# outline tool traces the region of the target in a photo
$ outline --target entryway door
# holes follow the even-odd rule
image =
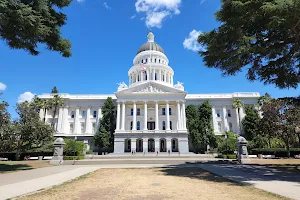
[[[147,129],[150,130],[155,130],[155,122],[147,122]]]

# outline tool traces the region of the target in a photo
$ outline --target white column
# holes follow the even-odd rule
[[[155,130],[158,131],[159,129],[159,117],[158,112],[159,114],[158,107],[158,101],[155,101]]]
[[[141,71],[140,74],[140,80],[143,81],[143,71]]]
[[[131,83],[131,75],[129,75],[129,86]]]
[[[166,77],[166,70],[164,70],[164,81],[165,83],[167,78]]]
[[[147,101],[145,101],[144,104],[144,129],[142,130],[147,130]]]
[[[235,111],[236,115],[235,113],[236,117],[236,133],[239,134],[240,134],[240,125],[239,121],[240,115],[238,114],[238,110],[236,107]]]
[[[137,110],[136,106],[136,102],[134,100],[133,105],[133,126],[132,130],[134,130],[134,132],[137,128],[136,114]]]
[[[120,102],[117,102],[117,119],[116,130],[120,130],[120,113],[121,111],[120,106]]]
[[[143,138],[143,152],[148,152],[148,138]]]
[[[155,80],[155,69],[153,69],[152,72],[152,80]]]
[[[100,127],[100,123],[102,118],[102,109],[103,108],[99,107],[97,113],[97,117],[96,121],[97,119],[96,124],[96,128],[95,132],[97,132]]]
[[[160,152],[160,145],[159,142],[160,144],[160,139],[158,138],[154,138],[155,142],[155,152]]]
[[[148,68],[147,70],[147,81],[151,80],[150,79],[150,72]]]
[[[166,121],[167,119],[166,126],[167,124],[166,130],[170,130],[170,123],[169,108],[169,103],[170,102],[166,101],[166,115],[167,117]]]
[[[63,108],[61,107],[59,108],[58,119],[56,129],[57,132],[62,132],[62,124],[63,120],[62,122],[63,118],[62,120],[63,114]]]
[[[77,107],[76,109],[75,116],[75,129],[74,133],[80,133],[80,129],[79,114],[79,109],[81,108]]]
[[[69,126],[68,117],[69,119],[68,111],[68,107],[64,107],[63,119],[62,130],[64,133],[68,133],[69,131]]]
[[[171,84],[173,85],[174,84],[173,80],[173,76],[171,74]]]
[[[172,152],[172,149],[171,138],[166,138],[166,141],[167,145],[166,143],[167,147],[166,145],[167,149],[167,153],[168,151]]]
[[[227,113],[226,106],[223,106],[222,109],[222,115],[223,121],[222,119],[223,123],[223,128],[224,134],[227,130],[228,132],[228,128]]]
[[[132,152],[136,151],[136,138],[131,138],[131,150]]]
[[[86,114],[86,120],[85,124],[86,122],[85,127],[86,128],[85,133],[92,133],[91,129],[90,128],[91,123],[90,119],[90,115],[91,107],[88,107]]]
[[[40,109],[39,114],[40,120],[43,120],[44,116],[44,109]]]
[[[136,82],[138,82],[138,72],[135,72],[135,77],[136,75],[135,79],[136,77]]]
[[[122,102],[122,126],[121,130],[125,130],[125,106],[126,102]]]
[[[162,81],[162,70],[159,70],[159,79],[157,80]]]
[[[180,103],[181,102],[177,101],[177,130],[181,130],[181,124],[180,109]]]
[[[186,126],[186,116],[185,107],[185,103],[183,100],[182,104],[183,116],[182,120],[183,122],[183,127],[182,127],[185,131],[187,129]]]
[[[214,105],[212,108],[212,113],[213,127],[215,133],[219,131],[218,130],[216,118],[216,113]]]

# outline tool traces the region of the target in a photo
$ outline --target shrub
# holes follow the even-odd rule
[[[86,151],[86,154],[93,154],[95,153],[91,150]]]
[[[64,156],[63,159],[66,160],[83,160],[84,158],[84,156]]]
[[[53,151],[47,151],[42,152],[31,152],[21,153],[20,158],[20,160],[24,160],[24,157],[27,156],[35,157],[42,156],[53,156]],[[7,160],[10,160],[15,161],[16,159],[16,152],[0,152],[0,157],[7,158],[9,159]]]
[[[76,141],[72,139],[65,139],[64,154],[64,155],[69,156],[74,156],[74,152],[75,150],[75,155],[77,156],[81,156],[83,155],[83,151],[86,149],[86,145],[81,141]]]
[[[287,150],[284,148],[256,148],[258,149],[253,149],[248,153],[253,154],[271,155],[275,155],[275,157],[287,157]],[[293,157],[300,154],[300,148],[291,148],[290,151],[290,156]]]
[[[226,155],[219,154],[216,158],[230,159],[236,159],[236,154],[228,154],[228,156]]]
[[[236,135],[232,132],[227,132],[228,138],[228,154],[233,154],[236,149],[236,147],[237,135]],[[223,136],[218,136],[217,141],[218,147],[218,151],[223,154],[226,154],[227,153],[226,146],[226,138]]]

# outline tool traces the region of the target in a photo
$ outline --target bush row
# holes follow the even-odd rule
[[[253,149],[249,151],[249,154],[254,154],[259,155],[257,154],[268,155],[275,155],[275,157],[287,157],[287,150],[284,148],[256,148],[258,149]],[[290,151],[290,156],[293,157],[296,155],[300,155],[300,148],[291,148]]]
[[[21,153],[20,158],[20,160],[24,160],[24,157],[27,156],[33,157],[44,156],[53,156],[53,151],[48,151],[50,152],[31,152]],[[10,160],[15,161],[16,159],[16,152],[0,152],[0,157],[7,158],[9,159],[7,160]]]
[[[228,156],[225,154],[226,155],[220,154],[215,158],[231,159],[236,159],[236,157],[237,159],[236,154],[228,154]]]
[[[63,159],[66,160],[83,160],[84,158],[84,156],[64,156]]]

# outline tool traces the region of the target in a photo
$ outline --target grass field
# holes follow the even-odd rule
[[[231,200],[235,199],[244,200],[269,200],[286,199],[249,186],[241,185],[210,173],[198,168],[155,168],[153,169],[102,169],[73,181],[64,184],[20,199],[25,200],[67,200],[75,199],[90,200],[94,199],[113,200],[125,199],[138,200],[142,199],[145,200],[169,199],[192,200],[206,199],[217,200]]]
[[[0,161],[0,173],[7,173],[19,171],[23,170],[27,170],[44,167],[53,166],[49,164],[49,161]]]

